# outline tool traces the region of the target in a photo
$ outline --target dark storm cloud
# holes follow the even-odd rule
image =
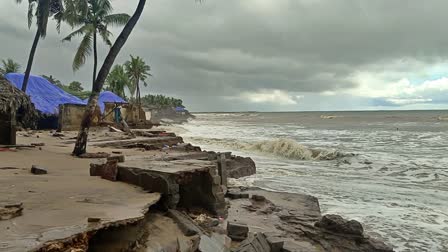
[[[144,15],[116,63],[123,63],[130,54],[142,56],[152,65],[154,77],[145,92],[162,92],[182,97],[196,109],[201,110],[199,104],[205,107],[219,100],[224,104],[229,97],[235,97],[244,92],[255,92],[260,89],[274,89],[294,93],[315,93],[346,90],[358,86],[353,77],[359,71],[388,72],[407,72],[419,65],[433,64],[441,61],[448,55],[448,35],[445,30],[448,1],[444,0],[417,1],[361,0],[208,0],[201,4],[191,0],[156,0],[148,2]],[[75,74],[71,70],[71,62],[77,43],[60,43],[60,36],[53,32],[40,46],[35,72],[52,74],[67,82],[76,79],[89,83],[91,64],[87,64],[81,71]],[[0,56],[17,58],[24,62],[33,34],[26,29],[25,5],[18,7],[11,0],[0,3],[1,20],[14,20],[0,25],[2,36],[1,43],[17,38],[17,42],[6,50],[0,47]],[[137,1],[114,0],[115,12],[133,12]],[[405,62],[394,66],[398,69],[386,69],[394,62]],[[308,103],[302,105],[309,106],[314,101],[303,99]],[[407,60],[418,63],[406,65]],[[66,27],[62,34],[70,32]],[[103,56],[107,48],[102,47]]]

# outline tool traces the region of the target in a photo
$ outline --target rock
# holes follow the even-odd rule
[[[248,226],[244,224],[234,223],[228,222],[227,227],[228,236],[233,240],[237,241],[241,241],[247,238],[248,236],[249,230]]]
[[[88,223],[96,223],[101,222],[101,218],[97,218],[89,217],[87,220]]]
[[[281,252],[283,249],[284,244],[284,240],[278,237],[267,237],[266,239],[270,247],[271,251],[272,252]]]
[[[340,216],[338,215],[324,215],[321,220],[315,223],[315,226],[335,233],[352,235],[359,236],[363,236],[363,230],[362,224],[355,220],[346,220]]]
[[[31,173],[35,175],[41,175],[48,174],[47,170],[43,168],[39,167],[35,165],[33,165],[31,169]]]
[[[264,196],[260,195],[252,195],[251,199],[258,202],[262,202],[266,201],[266,198]]]
[[[32,146],[41,147],[41,146],[45,146],[45,143],[31,143]]]
[[[238,199],[249,198],[249,194],[247,193],[243,193],[239,191],[235,190],[228,190],[226,196],[227,198],[234,199]]]
[[[56,132],[51,135],[54,137],[64,137],[65,135],[61,133],[57,132]]]
[[[271,252],[271,249],[266,238],[264,234],[260,233],[258,233],[252,238],[250,238],[242,242],[240,246],[234,251],[237,252]]]

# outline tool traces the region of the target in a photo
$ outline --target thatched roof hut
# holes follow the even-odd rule
[[[38,120],[38,114],[36,110],[29,97],[23,92],[15,87],[10,83],[2,76],[0,76],[0,113],[10,113],[10,111],[16,111],[16,118],[18,125],[19,125],[25,128],[35,128]]]

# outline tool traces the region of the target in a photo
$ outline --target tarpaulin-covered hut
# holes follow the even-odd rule
[[[109,103],[116,104],[128,104],[128,102],[121,97],[110,91],[103,91],[105,92],[101,92],[98,99],[98,106],[100,107],[101,113],[104,113],[105,111],[105,104]],[[87,105],[88,99],[85,99],[84,101]]]
[[[66,92],[42,77],[38,76],[30,76],[27,88],[26,93],[30,98],[36,109],[36,110],[40,112],[41,118],[39,121],[39,128],[57,128],[58,122],[59,106],[64,104],[85,105],[85,103],[79,98]],[[23,81],[24,74],[10,73],[5,76],[7,80],[13,84],[16,88],[21,89]]]

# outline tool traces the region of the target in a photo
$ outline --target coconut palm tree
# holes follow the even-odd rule
[[[131,97],[134,95],[132,94],[136,92],[135,98],[136,96],[137,104],[141,106],[141,101],[140,82],[143,82],[144,86],[148,86],[146,79],[152,75],[149,73],[151,69],[149,65],[147,65],[143,59],[139,57],[134,57],[130,55],[131,59],[125,63],[125,68],[131,82],[130,84],[131,86],[130,90],[131,92]],[[132,90],[136,90],[133,93]]]
[[[17,73],[20,71],[21,67],[21,65],[13,60],[9,58],[6,60],[2,60],[2,67],[0,67],[0,74],[3,75],[10,73]]]
[[[130,17],[128,14],[111,14],[113,9],[109,0],[79,0],[67,5],[67,9],[62,17],[62,19],[73,27],[77,27],[77,30],[76,30],[63,39],[63,41],[70,41],[77,36],[83,36],[83,37],[73,60],[73,70],[76,71],[85,64],[87,57],[93,52],[94,69],[93,70],[93,79],[92,83],[94,83],[96,78],[97,72],[98,57],[97,50],[97,45],[98,35],[108,46],[112,46],[110,39],[112,34],[108,29],[109,26],[125,25],[128,21]]]
[[[79,156],[86,153],[88,135],[90,126],[97,106],[99,94],[103,88],[106,79],[114,63],[116,58],[126,42],[140,18],[146,4],[146,0],[139,0],[137,7],[134,13],[124,27],[122,31],[113,45],[109,51],[93,85],[92,90],[86,110],[84,114],[81,122],[81,126],[79,131],[73,152],[74,155]]]
[[[115,65],[114,67],[108,76],[106,80],[107,90],[114,92],[114,93],[123,98],[125,98],[125,87],[128,87],[129,79],[129,78],[122,65]]]
[[[35,53],[37,49],[38,43],[40,38],[45,38],[47,31],[47,26],[49,18],[53,15],[62,13],[63,7],[62,0],[28,0],[28,26],[30,29],[34,18],[36,18],[37,28],[36,32],[29,56],[29,57],[22,86],[22,91],[26,91],[29,78],[34,59]],[[16,0],[19,5],[23,0]]]

